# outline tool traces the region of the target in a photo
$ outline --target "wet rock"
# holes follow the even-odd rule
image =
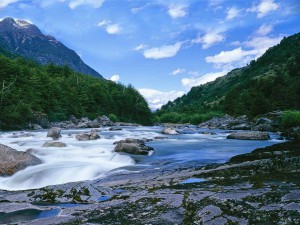
[[[154,137],[155,140],[159,140],[168,139],[168,137],[158,136]]]
[[[216,135],[216,133],[212,132],[201,132],[198,134],[211,135]]]
[[[111,127],[110,126],[109,131],[118,131],[122,130],[122,128],[118,127]]]
[[[132,143],[118,143],[115,147],[114,151],[117,152],[123,152],[131,154],[142,155],[148,155],[151,150],[155,150],[153,148],[145,145]]]
[[[19,133],[12,133],[14,134],[8,137],[11,138],[20,138],[29,137],[33,137],[34,135],[35,134],[25,132],[21,132]]]
[[[269,134],[267,132],[253,131],[249,131],[245,132],[236,132],[232,133],[227,136],[227,139],[232,139],[249,140],[269,140],[270,138]]]
[[[114,150],[117,152],[123,152],[131,154],[144,155],[148,155],[150,151],[153,151],[154,149],[152,147],[146,146],[144,141],[139,139],[127,138],[127,139],[116,142],[113,144],[117,144],[116,145]]]
[[[47,137],[49,137],[53,138],[53,140],[59,139],[61,136],[61,129],[57,127],[54,127],[50,129],[47,134]]]
[[[37,157],[26,152],[24,152],[18,151],[5,145],[0,144],[0,176],[9,176],[19,171],[20,170],[24,169],[29,166],[32,166],[37,165],[42,163],[42,161],[38,158]]]
[[[82,132],[77,134],[76,133],[75,137],[78,141],[82,141],[95,140],[99,139],[101,137],[95,132]]]
[[[43,144],[43,147],[66,147],[67,145],[65,143],[59,142],[47,142]]]
[[[179,134],[175,129],[170,127],[167,127],[162,130],[162,134],[174,135],[178,135]]]
[[[236,118],[230,116],[226,114],[226,115],[221,117],[213,118],[198,125],[199,128],[218,129],[216,128],[224,129],[243,130],[249,130],[251,129],[251,125],[249,123],[247,116],[245,115],[240,116]]]

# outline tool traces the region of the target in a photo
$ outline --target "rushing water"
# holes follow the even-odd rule
[[[219,163],[224,162],[234,155],[250,152],[256,148],[271,145],[280,141],[276,140],[278,136],[271,134],[271,140],[265,141],[252,141],[230,140],[226,138],[230,131],[218,130],[191,130],[183,134],[173,136],[160,134],[162,127],[125,127],[120,131],[108,131],[108,128],[102,128],[100,133],[101,139],[92,141],[78,141],[74,138],[76,133],[84,131],[89,131],[91,129],[73,130],[66,130],[62,131],[62,137],[59,141],[67,144],[67,147],[58,148],[54,147],[41,147],[47,141],[51,141],[51,138],[46,137],[47,131],[25,132],[33,135],[26,137],[17,137],[21,132],[12,132],[2,133],[0,137],[0,143],[7,145],[19,151],[25,151],[31,148],[30,152],[42,160],[42,164],[36,166],[32,166],[20,171],[9,177],[0,177],[0,189],[13,190],[21,190],[39,188],[49,185],[60,184],[77,181],[90,180],[108,175],[115,172],[136,172],[146,169],[175,168],[174,167],[197,165],[204,165],[210,163]],[[155,152],[149,156],[136,156],[125,154],[120,154],[113,151],[114,147],[113,142],[127,138],[146,138],[151,139],[158,136],[168,137],[168,139],[151,141],[145,144],[155,148]],[[216,135],[200,134],[204,131],[215,132]]]

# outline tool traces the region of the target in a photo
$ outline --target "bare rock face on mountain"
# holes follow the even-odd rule
[[[18,151],[9,147],[5,145],[0,144],[0,176],[9,176],[19,171],[20,170],[24,169],[29,166],[32,166],[37,165],[42,163],[40,159],[35,156],[30,154],[30,153]]]
[[[36,61],[41,64],[47,64],[52,63],[60,66],[67,65],[72,69],[78,72],[90,75],[94,77],[103,78],[100,74],[90,67],[83,62],[76,52],[68,48],[60,42],[53,37],[48,35],[44,35],[36,26],[28,22],[23,20],[19,20],[8,17],[0,21],[0,47],[1,47],[11,52]]]

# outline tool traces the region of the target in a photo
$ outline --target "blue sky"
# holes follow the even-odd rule
[[[256,0],[252,1],[236,0],[114,0],[0,0],[0,19],[8,16],[29,21],[39,27],[43,33],[51,35],[78,53],[85,62],[100,73],[106,78],[125,84],[132,84],[144,95],[152,108],[158,108],[163,104],[189,91],[191,87],[205,83],[225,74],[234,68],[243,66],[264,53],[266,49],[279,43],[282,38],[300,32],[300,0]]]

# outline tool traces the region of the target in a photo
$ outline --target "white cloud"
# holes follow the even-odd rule
[[[135,48],[134,49],[135,51],[139,51],[147,48],[149,46],[147,45],[141,44]]]
[[[261,25],[257,31],[256,32],[257,35],[264,36],[268,34],[273,30],[273,26],[271,25]]]
[[[110,34],[118,34],[120,33],[122,28],[121,29],[120,25],[116,24],[110,24],[112,25],[108,25],[106,28],[107,33]]]
[[[163,105],[167,103],[168,101],[172,101],[179,97],[181,97],[184,93],[184,91],[175,91],[173,90],[168,92],[164,92],[152,89],[138,89],[139,92],[144,96],[148,103],[150,108],[153,109],[158,109]]]
[[[208,31],[205,35],[195,38],[197,39],[192,40],[192,43],[201,43],[203,49],[206,49],[216,44],[225,40],[225,36],[219,32],[217,31]]]
[[[234,7],[230,8],[227,10],[227,13],[226,20],[231,20],[239,16],[239,13],[240,11]]]
[[[173,75],[175,75],[180,74],[186,72],[186,70],[181,68],[178,68],[170,73]]]
[[[114,75],[110,77],[110,80],[114,82],[116,82],[120,80],[120,76],[118,75]]]
[[[217,78],[223,76],[228,72],[226,71],[220,71],[222,72],[208,73],[207,73],[201,76],[197,77],[187,78],[183,78],[181,81],[182,85],[187,88],[189,89],[195,86],[198,86],[206,83],[209,82],[213,81]]]
[[[159,47],[154,48],[146,49],[143,54],[145,58],[152,59],[156,59],[167,58],[175,56],[180,49],[181,48],[181,44],[182,43],[178,42],[173,45],[166,45]]]
[[[8,6],[10,4],[18,2],[20,0],[1,0],[0,3],[0,8],[4,8]]]
[[[69,7],[72,9],[74,9],[79,6],[84,5],[88,5],[95,8],[100,8],[104,2],[106,0],[71,0],[69,3]]]
[[[211,63],[218,64],[222,64],[231,63],[236,61],[240,61],[243,57],[250,55],[256,55],[257,52],[255,51],[245,51],[240,47],[229,51],[221,51],[220,53],[213,56],[208,56],[205,58],[206,62]]]
[[[109,20],[103,20],[101,21],[96,25],[101,27],[104,26],[105,26],[111,23],[111,21]]]
[[[260,36],[262,37],[253,37],[251,40],[244,42],[244,45],[247,47],[254,48],[257,52],[255,59],[256,58],[260,57],[267,49],[273,46],[278,44],[282,39],[282,37],[281,36],[272,38],[270,37],[264,36]]]
[[[172,4],[168,6],[168,14],[173,18],[178,18],[183,17],[187,15],[187,7],[184,5],[174,4]]]
[[[257,13],[257,17],[260,18],[264,17],[265,16],[270,13],[270,12],[275,11],[279,9],[279,4],[278,4],[273,0],[261,0],[260,4],[256,6],[250,7],[252,8],[248,9],[249,12],[253,12]]]

